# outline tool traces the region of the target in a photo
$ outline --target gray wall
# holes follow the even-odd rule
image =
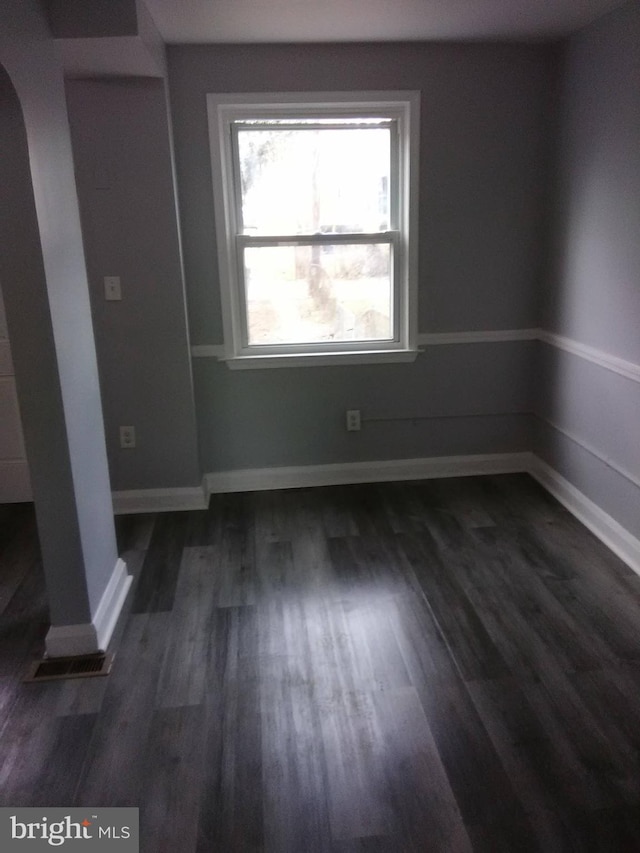
[[[115,490],[195,485],[200,481],[192,381],[171,158],[164,80],[141,78],[67,81],[67,96],[100,373],[112,485]],[[107,275],[120,275],[123,301],[105,301],[103,277]],[[119,425],[135,425],[137,448],[122,450],[119,444]]]
[[[564,47],[560,107],[561,112],[558,168],[555,255],[542,312],[543,327],[640,364],[640,334],[637,326],[640,313],[640,59],[640,3],[634,0],[572,37]]]
[[[40,5],[34,0],[5,0],[0,9],[0,61],[9,75],[2,74],[0,123],[2,160],[0,235],[0,269],[42,548],[52,622],[57,625],[87,622],[97,607],[117,559],[96,360],[62,75]]]
[[[312,90],[417,89],[422,91],[419,332],[526,328],[537,324],[536,305],[549,138],[546,116],[556,53],[554,47],[515,45],[342,44],[291,46],[170,46],[169,74],[191,335],[193,344],[221,344],[222,335],[205,96],[207,92]],[[411,365],[234,371],[212,360],[193,360],[202,468],[207,471],[248,467],[529,449],[530,402],[531,348],[529,343],[432,348]],[[361,434],[344,433],[344,409],[361,407],[364,417],[422,418],[412,423],[401,420],[365,424]]]
[[[549,330],[640,365],[640,3],[632,1],[570,38],[566,45],[560,101],[561,132],[559,150],[554,264],[542,308],[542,324]],[[636,535],[640,533],[640,384],[576,356],[541,344],[539,361],[537,449],[542,457]]]

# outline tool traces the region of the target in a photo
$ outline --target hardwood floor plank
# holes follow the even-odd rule
[[[31,504],[0,505],[0,616],[4,613],[13,596],[30,573],[36,571],[40,560],[39,543],[34,510]]]
[[[200,802],[200,787],[203,771],[202,765],[205,759],[203,753],[202,733],[205,721],[205,708],[201,705],[188,707],[160,709],[154,713],[150,728],[149,745],[147,752],[145,782],[140,799],[140,832],[142,853],[194,853],[196,848]]]
[[[167,612],[172,608],[182,552],[184,545],[188,520],[187,513],[176,512],[162,514],[157,518],[135,592],[131,611],[136,614]]]
[[[609,659],[640,662],[640,625],[638,621],[638,604],[626,593],[601,579],[593,578],[587,581],[578,581],[558,582],[553,585],[554,594],[579,625],[585,634],[592,633],[607,647]]]
[[[331,853],[398,853],[398,851],[406,851],[406,841],[398,836],[388,835],[383,836],[368,836],[340,841],[334,842],[331,847]]]
[[[32,510],[0,509],[0,520],[21,517],[22,524],[0,530],[0,694],[0,801],[7,805],[137,805],[141,807],[142,850],[208,853],[215,850],[272,853],[375,851],[519,851],[634,851],[640,847],[640,579],[613,557],[552,498],[524,474],[212,496],[208,510],[118,520],[119,543],[135,581],[113,637],[114,667],[109,677],[31,685],[21,683],[28,662],[42,652],[48,617]]]
[[[337,688],[321,699],[320,718],[327,776],[330,782],[327,792],[332,838],[338,840],[369,835],[385,835],[393,828],[394,818],[392,806],[386,794],[385,759],[382,736],[371,693],[359,690],[344,690]]]
[[[168,622],[168,637],[157,690],[157,703],[159,707],[177,707],[202,704],[205,692],[207,673],[207,654],[213,607],[218,598],[220,578],[216,570],[212,548],[184,548],[176,589],[174,603]]]
[[[558,752],[564,755],[567,766],[573,768],[570,785],[565,785],[565,790],[570,793],[576,793],[577,805],[589,809],[610,807],[622,789],[622,782],[610,745],[599,729],[595,720],[572,689],[564,673],[548,672],[546,680],[538,683],[524,682],[521,688]]]
[[[256,562],[253,514],[243,502],[236,522],[223,527],[219,551],[216,556],[216,567],[221,577],[219,606],[234,607],[255,603],[259,594],[260,586],[260,578]]]
[[[29,787],[29,805],[33,807],[66,807],[75,805],[75,797],[77,780],[81,773],[97,719],[97,714],[81,714],[52,720],[53,731],[48,752],[42,755],[43,767],[42,773],[38,775],[35,785]],[[15,794],[11,805],[16,805]]]
[[[11,702],[0,732],[0,805],[5,806],[31,805],[32,799],[44,795],[45,785],[43,778],[47,769],[47,764],[51,759],[58,727],[53,711],[59,686],[51,682],[44,684],[24,684],[17,682],[11,692]]]
[[[588,853],[619,853],[633,853],[640,848],[640,824],[638,804],[632,807],[626,807],[588,811],[581,815],[581,819],[571,826],[572,840],[573,845],[570,849]]]
[[[575,826],[579,825],[584,812],[597,807],[608,798],[599,773],[590,762],[584,760],[576,748],[574,736],[558,734],[549,724],[548,711],[541,710],[538,702],[530,700],[527,692],[516,679],[494,682],[477,682],[469,685],[470,694],[520,801],[527,814],[532,815],[532,822],[538,836],[538,829],[545,830],[550,822],[559,836],[569,844]],[[556,813],[563,816],[563,822],[551,817]]]
[[[496,521],[492,516],[485,500],[481,484],[481,478],[465,477],[457,477],[444,480],[435,480],[420,485],[423,495],[428,489],[429,503],[453,515],[460,525],[466,529],[472,529],[496,526]]]
[[[292,853],[297,850],[322,851],[330,849],[331,839],[329,788],[335,790],[336,781],[326,767],[325,746],[322,734],[322,710],[317,694],[310,683],[290,684],[285,681],[262,681],[261,691],[262,728],[264,851]]]
[[[371,694],[380,729],[383,748],[382,754],[385,782],[385,799],[392,805],[392,834],[403,839],[402,849],[408,850],[471,851],[471,845],[456,801],[417,693],[413,687],[381,691]]]
[[[409,674],[422,704],[442,762],[467,828],[486,825],[500,831],[517,849],[523,829],[527,824],[526,816],[515,795],[514,791],[472,702],[471,698],[438,628],[425,603],[414,598],[398,601],[395,628]]]
[[[640,703],[637,699],[640,695],[640,665],[632,663],[621,663],[614,667],[608,667],[587,673],[568,674],[570,681],[583,699],[597,716],[600,725],[609,732],[613,730],[618,738],[622,738],[621,744],[625,744],[631,761],[637,761],[640,750]]]
[[[349,487],[340,486],[326,487],[317,490],[322,522],[326,538],[343,538],[359,535],[359,528],[353,516],[353,501],[351,492]]]
[[[155,703],[157,683],[168,634],[169,613],[147,613],[131,615],[124,634],[116,668],[112,672],[92,738],[87,751],[86,761],[78,783],[76,799],[79,805],[122,806],[137,806],[140,800],[146,773],[146,755],[151,721]]]
[[[562,716],[575,730],[574,715],[588,718],[590,729],[598,731],[597,740],[612,766],[610,777],[617,794],[616,800],[622,799],[629,803],[640,803],[640,731],[630,726],[630,721],[638,718],[625,695],[614,687],[616,680],[607,677],[603,671],[568,673],[565,689],[570,695],[561,697],[563,708]],[[591,765],[596,766],[592,759]],[[620,703],[620,707],[613,706]]]
[[[264,841],[262,771],[263,762],[260,693],[257,669],[259,631],[255,607],[219,608],[214,611],[208,656],[205,724],[202,744],[203,754],[203,771],[200,792],[200,807],[196,850],[201,853],[213,850],[250,851],[262,849]]]
[[[21,678],[25,675],[30,662],[42,655],[44,648],[44,639],[49,626],[49,616],[44,587],[44,580],[41,567],[38,562],[25,574],[7,605],[0,619],[0,647],[3,652],[0,656],[0,677]]]
[[[119,515],[114,518],[118,550],[118,554],[122,554],[130,550],[146,551],[149,547],[155,524],[158,518],[158,513],[142,513],[133,515]]]
[[[489,587],[495,588],[505,610],[511,613],[517,611],[547,647],[555,649],[563,667],[568,670],[587,670],[599,667],[606,661],[613,663],[615,656],[599,634],[585,629],[571,609],[566,607],[562,595],[556,594],[563,589],[565,582],[554,576],[548,569],[552,562],[550,557],[545,560],[538,555],[533,563],[523,547],[516,531],[495,529],[476,531],[480,547],[477,563],[489,570],[484,572],[482,588],[477,583],[472,586],[469,597],[480,596]]]
[[[493,678],[506,675],[508,671],[506,663],[462,587],[456,579],[450,558],[444,562],[429,534],[423,533],[420,537],[403,534],[398,535],[400,546],[424,593],[429,606],[464,679]]]

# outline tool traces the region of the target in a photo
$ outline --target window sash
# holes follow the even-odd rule
[[[400,233],[397,227],[399,212],[400,190],[399,186],[398,147],[399,131],[397,118],[386,116],[365,116],[376,120],[376,124],[357,120],[361,117],[345,111],[345,120],[354,119],[348,123],[340,123],[336,112],[336,122],[314,122],[279,119],[275,124],[264,118],[238,119],[230,123],[231,154],[233,166],[233,218],[235,234],[235,278],[237,285],[236,293],[241,349],[239,355],[260,354],[342,352],[383,349],[401,345],[402,289],[399,285]],[[269,129],[290,130],[363,129],[389,128],[390,132],[389,219],[393,229],[382,232],[352,232],[276,235],[257,235],[244,233],[240,160],[238,132]],[[391,338],[351,341],[265,344],[250,344],[248,329],[249,319],[245,273],[244,253],[246,249],[275,246],[347,245],[390,244],[392,253],[390,271],[391,307]]]
[[[235,264],[238,286],[239,328],[241,343],[240,355],[263,355],[345,352],[385,350],[401,345],[400,319],[403,309],[403,288],[397,286],[400,269],[400,233],[395,231],[368,234],[354,233],[272,236],[237,235],[236,240]],[[244,251],[248,248],[306,246],[355,245],[390,245],[391,253],[390,273],[391,305],[391,322],[392,334],[390,338],[327,342],[319,341],[307,343],[249,344],[247,294],[245,275]]]
[[[309,125],[303,122],[290,121],[286,126],[269,124],[266,118],[259,119],[256,115],[254,123],[247,128],[241,119],[230,121],[229,128],[230,150],[233,186],[231,195],[233,199],[232,226],[236,237],[244,233],[244,219],[242,199],[242,187],[238,135],[239,130],[292,129],[296,130],[351,129],[372,129],[388,128],[390,132],[389,211],[389,224],[391,229],[396,230],[400,228],[401,207],[400,166],[400,150],[399,146],[401,133],[400,118],[387,116],[379,119],[380,124],[346,125],[327,125],[321,124]],[[339,116],[337,111],[333,117]],[[350,115],[347,111],[346,116]]]

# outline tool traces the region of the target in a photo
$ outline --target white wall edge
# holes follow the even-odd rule
[[[203,482],[203,486],[154,489],[113,491],[112,496],[114,514],[132,514],[162,511],[174,511],[206,509],[208,504],[208,496]]]
[[[604,351],[558,334],[539,329],[537,337],[540,341],[577,356],[633,381],[640,382],[640,365],[612,355]]]
[[[62,657],[92,654],[106,650],[120,614],[133,579],[127,572],[127,566],[119,557],[91,623],[85,623],[50,627],[45,640],[46,653],[48,657]]]
[[[640,541],[612,517],[574,486],[554,469],[538,457],[532,454],[532,458],[529,473],[615,554],[635,572],[640,575]]]
[[[375,461],[307,466],[252,469],[208,473],[204,476],[209,493],[253,491],[321,486],[425,479],[486,474],[523,472],[529,469],[531,453],[525,452],[506,454],[488,454]]]

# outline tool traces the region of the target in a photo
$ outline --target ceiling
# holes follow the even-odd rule
[[[561,37],[583,26],[620,4],[620,0],[144,0],[165,42],[285,42],[346,41],[545,39]]]

